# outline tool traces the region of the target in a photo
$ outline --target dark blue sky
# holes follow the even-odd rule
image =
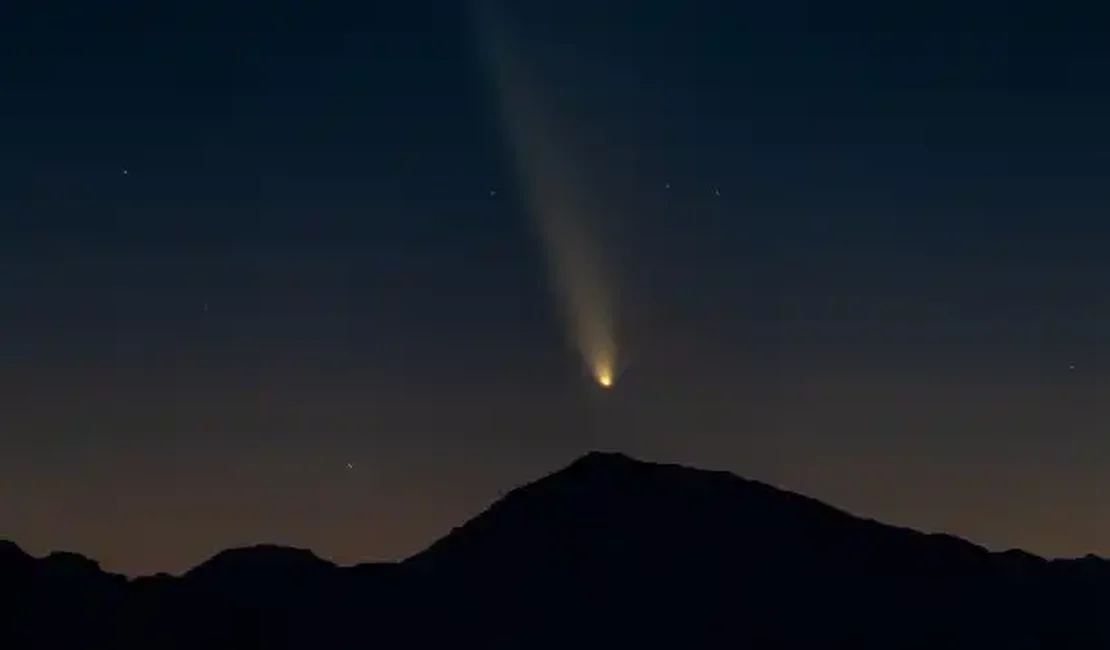
[[[1110,527],[1099,522],[1110,451],[1105,441],[1106,323],[1110,81],[1105,12],[1078,3],[974,0],[967,2],[586,3],[509,3],[504,14],[580,165],[619,296],[620,341],[633,363],[615,392],[596,396],[567,346],[516,177],[474,17],[464,3],[5,3],[0,12],[0,383],[6,397],[0,452],[0,534],[36,550],[71,547],[124,571],[179,570],[228,545],[266,541],[309,546],[341,561],[406,555],[458,523],[504,490],[596,445],[724,469],[783,484],[871,516],[1050,554],[1109,551]]]

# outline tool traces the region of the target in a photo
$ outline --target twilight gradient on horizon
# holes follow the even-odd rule
[[[470,16],[460,5],[318,8],[278,1],[258,10],[205,2],[182,9],[139,3],[9,3],[0,10],[0,361],[0,534],[32,550],[75,549],[129,574],[181,570],[228,546],[261,542],[303,545],[344,563],[406,556],[458,524],[505,491],[594,447],[736,471],[893,523],[958,534],[989,545],[1065,555],[1110,552],[1101,496],[1108,492],[1106,312],[1110,128],[1103,10],[1066,2],[797,2],[759,4],[542,2],[501,6],[569,125],[598,207],[597,228],[620,300],[621,345],[635,361],[612,392],[586,382],[554,307]]]

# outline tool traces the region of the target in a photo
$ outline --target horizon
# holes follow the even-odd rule
[[[440,541],[453,534],[461,527],[495,507],[509,493],[558,476],[587,459],[602,457],[623,462],[630,461],[636,465],[673,467],[697,472],[703,475],[717,475],[723,470],[712,470],[674,463],[640,458],[618,451],[591,450],[580,455],[567,464],[554,471],[504,491],[499,498],[488,504],[466,520],[458,523],[423,547],[408,556],[392,559],[354,561],[345,563],[337,561],[311,548],[287,545],[261,540],[251,543],[220,549],[190,566],[176,572],[164,571],[142,574],[127,574],[110,571],[101,566],[101,570],[126,577],[130,581],[161,576],[182,578],[192,571],[224,555],[237,552],[290,551],[306,553],[336,569],[353,568],[361,566],[403,563],[422,554]],[[944,531],[926,531],[875,520],[832,503],[825,502],[816,496],[794,492],[785,487],[768,484],[737,474],[725,472],[731,477],[769,487],[777,493],[801,496],[817,502],[822,506],[842,513],[854,519],[876,521],[885,528],[907,529],[927,535],[938,535],[954,537],[960,541],[986,550],[993,554],[1000,555],[1018,552],[1051,562],[1067,562],[1093,558],[1102,561],[1109,561],[1105,557],[1094,554],[1070,557],[1048,557],[1015,547],[1001,549],[988,547]],[[7,543],[39,560],[44,560],[53,555],[76,555],[100,564],[96,558],[69,549],[56,549],[37,555],[30,554],[14,540],[0,538],[0,544]]]

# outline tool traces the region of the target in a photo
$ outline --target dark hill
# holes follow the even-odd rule
[[[11,543],[0,543],[0,602],[9,603],[0,614],[0,648],[106,647],[132,643],[158,647],[291,648],[365,647],[388,648],[684,647],[787,648],[1110,648],[1110,564],[1098,558],[1051,562],[1022,552],[995,553],[951,536],[929,535],[860,518],[808,498],[729,474],[638,461],[622,455],[594,453],[551,475],[516,490],[421,553],[401,563],[340,568],[303,550],[266,546],[225,551],[178,578],[159,576],[129,581],[101,571],[95,562],[65,553],[34,560]]]

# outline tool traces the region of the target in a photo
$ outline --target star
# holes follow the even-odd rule
[[[664,186],[666,190],[671,188],[671,184],[670,182],[666,182]]]
[[[347,463],[347,465],[346,465],[348,469],[353,469],[353,463]]]
[[[129,174],[129,171],[126,169],[122,169],[122,174],[126,176],[127,175]]]
[[[715,188],[714,191],[713,191],[716,196],[721,196],[721,192],[719,188]]]
[[[496,196],[497,194],[497,190],[490,190],[489,195],[492,196]]]

